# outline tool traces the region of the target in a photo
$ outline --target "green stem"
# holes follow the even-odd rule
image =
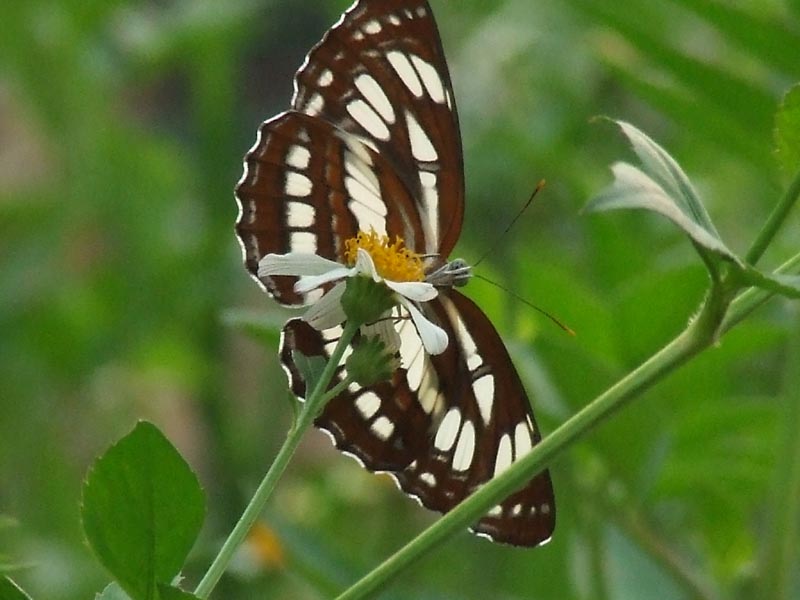
[[[369,596],[399,574],[406,567],[419,559],[433,548],[477,521],[493,506],[503,500],[530,480],[531,474],[541,471],[555,455],[622,408],[626,403],[705,348],[713,343],[724,309],[717,294],[713,292],[705,303],[698,317],[676,338],[648,360],[598,397],[543,440],[528,454],[515,463],[502,474],[482,487],[355,584],[340,596],[339,600],[350,600]]]
[[[760,579],[761,589],[757,597],[774,600],[787,600],[791,598],[797,570],[797,562],[800,555],[800,438],[797,434],[797,426],[800,421],[800,374],[795,370],[790,370],[784,386],[784,406],[781,415],[781,443],[778,447],[777,462],[768,513],[771,517],[764,545],[760,568],[761,575]],[[790,341],[788,364],[796,364],[800,356],[800,336],[795,329]]]
[[[722,335],[743,320],[756,309],[772,297],[775,293],[759,288],[752,287],[740,294],[730,305],[730,307],[720,327],[720,335]],[[775,270],[775,274],[787,274],[796,273],[800,268],[800,254],[797,254],[788,260]]]
[[[315,387],[305,402],[295,423],[288,433],[284,443],[244,511],[194,592],[197,597],[206,600],[226,569],[234,553],[243,542],[258,517],[297,448],[304,434],[327,401],[347,386],[348,380],[341,381],[333,388],[326,391],[346,349],[358,328],[358,324],[352,324],[348,321],[340,338]]]
[[[761,257],[785,221],[790,211],[800,196],[800,172],[798,172],[781,200],[772,212],[764,226],[757,236],[752,246],[745,257],[746,262],[751,265],[755,265]]]

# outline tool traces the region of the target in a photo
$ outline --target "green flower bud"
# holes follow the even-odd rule
[[[388,350],[385,344],[378,336],[366,337],[361,336],[354,345],[353,351],[346,360],[346,369],[349,376],[362,387],[367,387],[390,379],[392,375],[400,366],[399,358]]]

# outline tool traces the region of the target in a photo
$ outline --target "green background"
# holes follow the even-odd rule
[[[143,417],[156,422],[191,464],[208,494],[209,515],[186,570],[189,585],[196,583],[282,442],[292,414],[272,335],[264,346],[230,324],[253,310],[278,327],[285,316],[245,274],[232,227],[237,211],[232,192],[259,122],[288,107],[294,74],[308,49],[337,18],[347,2],[36,0],[5,3],[0,48],[0,563],[35,599],[89,599],[109,581],[83,541],[79,519],[80,482],[92,459]],[[669,223],[644,213],[580,215],[581,206],[611,180],[609,164],[631,157],[615,128],[590,120],[600,113],[633,122],[669,150],[693,179],[728,247],[743,254],[786,184],[773,153],[773,116],[782,95],[800,76],[800,2],[683,0],[433,1],[453,79],[464,143],[468,208],[457,254],[471,261],[492,250],[478,271],[558,316],[579,333],[572,339],[512,297],[476,280],[466,290],[484,307],[508,343],[546,433],[659,348],[685,325],[703,295],[706,273],[688,241]],[[560,516],[554,541],[539,550],[510,549],[463,534],[410,570],[387,593],[386,598],[800,598],[794,562],[782,563],[797,550],[798,426],[800,338],[797,305],[776,299],[714,347],[562,455],[552,466]],[[238,557],[216,598],[329,598],[436,518],[403,496],[387,478],[367,474],[314,431],[302,446],[264,516],[265,528]],[[762,263],[772,267],[799,250],[795,215]],[[512,232],[492,244],[542,177],[549,183]]]

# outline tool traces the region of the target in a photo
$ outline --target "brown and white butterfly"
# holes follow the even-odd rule
[[[256,143],[246,156],[244,174],[235,191],[241,210],[236,226],[249,272],[258,279],[258,263],[265,255],[304,251],[343,263],[344,241],[364,230],[401,237],[412,251],[439,258],[428,262],[427,272],[461,272],[461,263],[445,263],[458,238],[464,213],[464,182],[462,152],[455,101],[440,38],[429,4],[424,0],[357,0],[311,51],[296,76],[292,109],[261,124]],[[540,440],[530,403],[506,349],[490,321],[474,303],[452,287],[453,277],[444,277],[437,297],[423,306],[425,316],[445,330],[450,341],[442,354],[431,356],[425,352],[417,330],[402,307],[393,325],[400,337],[400,367],[387,382],[365,388],[353,384],[329,403],[314,424],[332,435],[337,448],[356,457],[369,470],[391,473],[402,489],[430,509],[445,512],[526,453]],[[533,547],[550,539],[555,525],[555,505],[549,473],[545,471],[491,510],[473,528],[497,542]],[[280,353],[294,392],[303,398],[306,386],[293,360],[294,352],[328,358],[342,329],[316,330],[298,318],[285,324]],[[302,305],[317,300],[320,294],[297,294],[293,288],[297,277],[261,277],[260,282],[281,304]]]

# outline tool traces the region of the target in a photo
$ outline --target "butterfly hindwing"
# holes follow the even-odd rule
[[[332,435],[338,448],[357,457],[369,470],[390,472],[403,490],[431,509],[446,513],[478,487],[529,451],[540,439],[528,399],[500,338],[480,309],[463,295],[453,290],[426,304],[428,315],[447,331],[450,342],[444,354],[427,356],[412,322],[401,312],[395,325],[400,337],[401,367],[390,381],[364,389],[354,385],[329,402],[315,424]],[[500,542],[529,546],[542,543],[551,537],[556,515],[549,475],[545,471],[488,513],[473,529]],[[317,331],[298,319],[286,325],[282,347],[282,361],[290,373],[294,392],[302,396],[306,389],[292,358],[294,349],[306,355],[328,358],[341,330]]]

